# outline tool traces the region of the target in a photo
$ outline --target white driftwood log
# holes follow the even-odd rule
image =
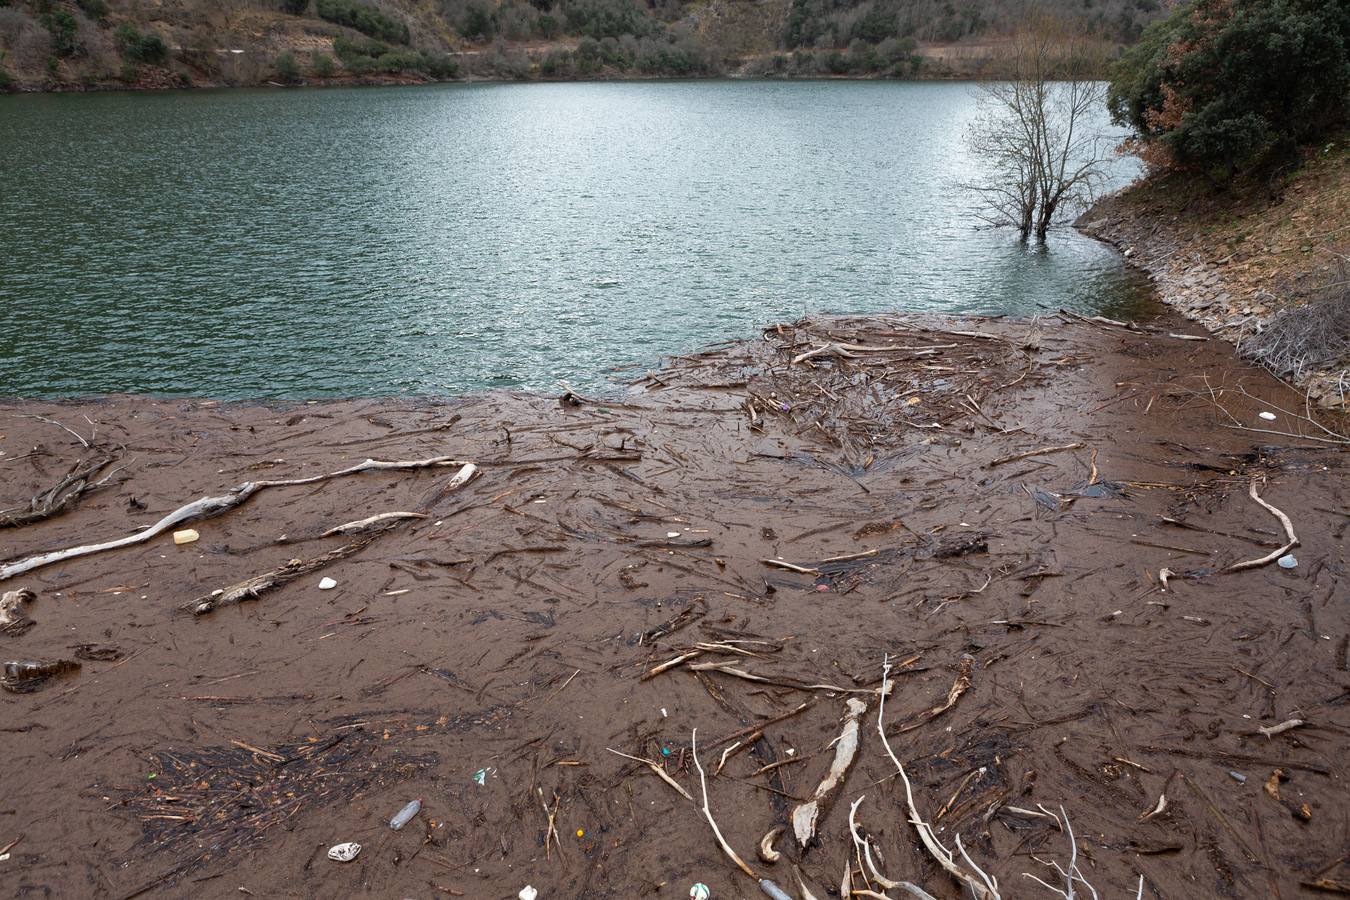
[[[259,491],[272,487],[304,485],[368,471],[401,470],[459,465],[463,468],[452,480],[452,485],[457,486],[472,477],[477,470],[476,465],[446,457],[412,461],[379,461],[371,459],[339,471],[296,479],[244,482],[223,495],[198,499],[169,513],[147,529],[115,540],[54,551],[0,566],[0,581],[58,562],[146,542],[176,525],[191,520],[214,517],[240,506]]]
[[[817,819],[821,809],[831,798],[840,786],[857,753],[859,742],[859,718],[866,710],[867,704],[858,698],[849,698],[843,728],[835,746],[835,755],[827,774],[816,788],[808,802],[800,805],[793,810],[791,820],[795,837],[800,847],[804,849],[815,836]]]

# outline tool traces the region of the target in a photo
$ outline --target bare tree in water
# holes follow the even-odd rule
[[[1105,47],[1073,26],[1048,17],[1034,16],[1006,45],[1001,67],[1010,79],[983,83],[979,89],[979,111],[966,137],[984,179],[965,185],[980,197],[978,216],[992,225],[1017,227],[1024,241],[1033,235],[1043,241],[1049,229],[1087,207],[1105,177],[1104,163],[1111,146],[1095,126],[1101,122],[1107,86],[1101,79],[1106,61]]]

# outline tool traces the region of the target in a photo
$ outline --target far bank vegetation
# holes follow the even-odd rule
[[[714,5],[683,0],[192,0],[0,0],[0,88],[69,89],[118,86],[161,87],[218,84],[299,83],[339,79],[566,78],[743,75],[778,77],[967,77],[1003,63],[997,49],[1033,9],[1047,8],[1113,47],[1130,45],[1163,11],[1159,0],[1045,0],[1039,3],[996,0],[784,0]]]

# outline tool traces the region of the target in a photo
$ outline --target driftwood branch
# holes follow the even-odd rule
[[[877,729],[887,754],[897,769],[905,789],[905,797],[911,824],[915,829],[923,846],[945,871],[968,888],[975,900],[1001,900],[995,880],[981,872],[979,877],[967,871],[956,862],[955,856],[942,845],[931,825],[924,821],[918,811],[906,770],[893,751],[886,734],[884,723],[884,705],[886,696],[889,691],[889,676],[891,665],[888,658],[883,661],[882,685],[879,694]]]
[[[872,879],[887,890],[901,890],[920,900],[936,900],[932,895],[910,882],[896,882],[885,877],[879,870],[872,857],[870,840],[859,833],[860,829],[856,822],[856,812],[859,806],[865,799],[865,795],[859,797],[850,808],[848,824],[860,865],[864,863],[872,875]]]
[[[84,495],[106,484],[119,470],[115,469],[96,481],[92,479],[114,460],[114,454],[99,449],[93,456],[77,461],[66,474],[56,484],[32,498],[27,509],[19,511],[0,511],[0,529],[26,526],[55,516],[69,508]]]
[[[293,559],[280,567],[183,604],[181,608],[195,615],[206,615],[219,607],[257,598],[262,594],[325,567],[331,563],[351,556],[370,544],[384,532],[370,533],[351,543],[310,559]]]
[[[714,819],[710,810],[705,773],[699,760],[696,740],[697,732],[696,727],[691,734],[692,757],[700,778],[703,802],[702,810],[710,826],[719,845],[724,852],[741,871],[753,880],[759,882],[759,878],[727,842]]]
[[[378,514],[362,519],[336,526],[322,533],[319,537],[327,537],[341,534],[345,535],[359,533],[369,530],[378,525],[392,521],[408,519],[423,519],[428,518],[428,514],[424,513],[401,511],[396,511]]]
[[[957,671],[957,676],[950,689],[945,702],[926,711],[919,716],[917,720],[903,726],[899,729],[900,733],[917,728],[931,721],[952,708],[959,699],[971,687],[975,658],[968,654],[963,654],[958,664]]]
[[[826,806],[841,785],[856,756],[859,744],[859,719],[867,708],[867,704],[858,698],[848,698],[843,728],[835,744],[835,754],[828,771],[807,802],[796,807],[791,814],[791,822],[798,845],[804,849],[815,836],[817,819],[822,808]]]
[[[31,418],[49,424],[54,425],[74,436],[85,449],[91,449],[91,440],[87,440],[77,432],[60,422],[44,416],[35,414],[27,414],[16,416],[19,418]]]
[[[687,665],[688,669],[695,672],[706,671],[715,671],[745,680],[802,690],[822,690],[837,693],[848,693],[871,694],[875,692],[872,688],[850,688],[822,683],[810,684],[789,679],[773,678],[758,675],[725,663],[707,662]]]
[[[176,525],[187,521],[215,517],[240,506],[257,493],[267,488],[309,484],[368,471],[402,470],[459,465],[461,470],[450,483],[463,483],[477,473],[476,465],[446,457],[412,461],[380,461],[369,459],[359,464],[334,472],[297,479],[245,482],[231,489],[224,495],[200,498],[171,512],[143,531],[114,540],[54,551],[0,566],[0,582],[16,575],[62,561],[146,542]]]
[[[1277,518],[1284,528],[1287,538],[1287,542],[1279,548],[1259,558],[1233,564],[1228,567],[1226,571],[1236,571],[1259,567],[1267,564],[1280,558],[1299,543],[1291,521],[1287,515],[1261,498],[1257,492],[1258,481],[1253,481],[1249,489],[1249,497]]]
[[[843,345],[831,342],[827,342],[822,346],[800,354],[791,360],[791,365],[797,365],[814,358],[825,356],[835,356],[848,359],[856,358],[855,354],[851,352]]]

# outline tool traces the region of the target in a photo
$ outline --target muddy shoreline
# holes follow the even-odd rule
[[[177,546],[170,536],[46,566],[0,582],[0,591],[31,589],[27,624],[0,634],[3,660],[73,659],[81,666],[22,693],[0,692],[0,740],[8,765],[0,825],[0,893],[18,896],[366,896],[514,898],[528,884],[543,897],[682,897],[699,881],[717,898],[761,896],[720,851],[699,809],[646,767],[607,750],[653,761],[695,798],[701,785],[689,751],[695,728],[713,813],[731,847],[793,896],[834,897],[855,850],[848,823],[852,802],[878,868],[946,900],[963,894],[918,845],[895,769],[876,731],[883,660],[894,664],[885,730],[941,843],[955,836],[1009,897],[1053,896],[1022,873],[1052,881],[1070,846],[1050,812],[1064,808],[1077,835],[1080,869],[1104,897],[1183,897],[1302,897],[1308,884],[1346,885],[1347,797],[1350,475],[1344,443],[1302,416],[1302,398],[1222,344],[1168,312],[1136,329],[1066,317],[1028,322],[900,316],[809,320],[671,361],[613,401],[497,393],[452,400],[372,400],[262,405],[128,396],[75,402],[0,401],[0,510],[23,510],[96,452],[110,458],[82,483],[107,479],[53,518],[0,531],[3,562],[134,533],[186,503],[248,481],[302,479],[373,460],[473,460],[482,474],[453,488],[457,465],[368,472],[261,491],[226,513],[190,524],[201,539]],[[803,853],[788,820],[829,769],[850,697],[864,702],[856,759],[818,817],[818,837]],[[1268,554],[1285,540],[1281,523],[1249,495],[1253,487],[1298,530],[1297,567],[1224,568]],[[182,607],[265,573],[296,572],[301,575],[197,616]],[[392,511],[415,512],[365,533],[325,535],[332,527]],[[780,862],[761,862],[754,848],[777,825]],[[345,840],[364,845],[353,863],[329,861],[327,848]],[[413,797],[424,807],[400,832],[386,822]],[[855,869],[853,888],[881,887]]]

